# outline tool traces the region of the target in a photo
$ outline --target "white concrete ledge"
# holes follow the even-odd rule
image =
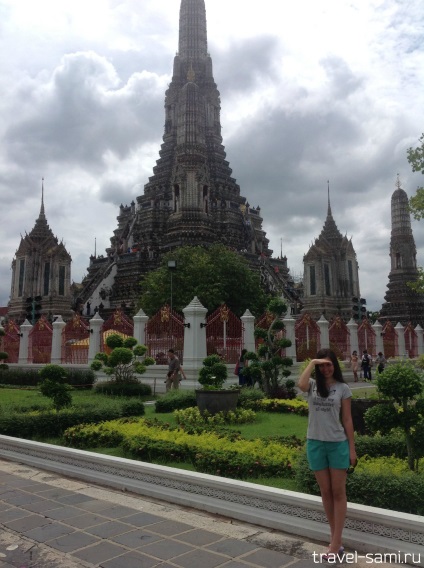
[[[321,542],[327,542],[329,533],[320,498],[301,493],[276,489],[240,481],[131,460],[103,455],[0,435],[0,450],[3,458],[84,481],[134,493],[217,514]],[[365,553],[408,553],[421,558],[420,565],[424,566],[424,517],[349,503],[344,540],[346,547]]]

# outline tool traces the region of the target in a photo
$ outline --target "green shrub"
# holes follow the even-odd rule
[[[72,388],[66,382],[67,374],[61,366],[52,364],[48,364],[39,371],[39,374],[42,381],[40,387],[41,394],[51,399],[56,410],[58,410],[70,406],[72,402],[72,397],[70,392]]]
[[[95,374],[91,369],[87,370],[73,369],[66,369],[67,379],[66,377],[66,382],[70,385],[77,390],[88,390],[92,388],[94,384],[96,379]]]
[[[135,416],[143,416],[145,413],[145,407],[142,401],[138,400],[132,400],[123,403],[122,408],[122,416],[126,417]]]
[[[376,436],[360,435],[355,435],[355,445],[357,453],[359,457],[367,455],[371,457],[394,456],[403,459],[407,457],[407,453],[406,444],[403,436],[394,434],[383,436],[377,434]]]
[[[109,381],[105,382],[102,382],[95,385],[95,391],[97,394],[132,397],[138,396],[139,397],[148,397],[152,395],[152,391],[150,385],[137,382],[122,382]]]
[[[163,396],[156,401],[155,406],[155,413],[167,413],[175,411],[173,410],[183,409],[196,406],[196,396],[195,391],[185,390],[171,390]]]
[[[351,502],[397,511],[419,515],[424,515],[424,475],[410,471],[406,460],[401,460],[393,457],[371,458],[364,456],[359,459],[358,465],[353,474],[347,476],[347,499]],[[295,474],[296,482],[300,491],[314,495],[319,495],[319,488],[313,472],[309,468],[305,451],[297,463]]]
[[[60,437],[66,429],[79,424],[96,424],[104,421],[117,419],[135,413],[140,414],[142,407],[129,406],[133,401],[127,398],[115,398],[105,401],[100,401],[75,407],[70,407],[59,411],[46,409],[22,412],[4,410],[0,416],[0,434],[26,439]]]
[[[4,385],[29,386],[37,386],[40,381],[40,378],[38,374],[38,370],[25,370],[13,368],[8,369],[0,371],[0,383]]]
[[[256,415],[254,411],[246,409],[236,409],[235,411],[221,412],[211,415],[206,411],[200,414],[200,410],[196,407],[186,409],[176,410],[174,414],[177,424],[184,426],[207,428],[216,426],[234,424],[240,424],[252,422],[256,421]]]
[[[237,406],[241,408],[249,409],[253,410],[257,410],[258,406],[258,402],[266,397],[262,390],[259,389],[246,387],[246,388],[241,389],[237,403]]]

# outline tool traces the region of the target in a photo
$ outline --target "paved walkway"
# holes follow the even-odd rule
[[[0,459],[0,568],[90,568],[94,567],[111,568],[216,568],[277,568],[289,566],[305,568],[314,566],[312,552],[324,552],[325,548],[277,532],[219,517],[98,487]]]

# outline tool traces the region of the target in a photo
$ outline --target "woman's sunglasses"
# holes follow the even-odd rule
[[[358,462],[358,460],[356,460],[355,464],[351,465],[346,469],[346,473],[348,474],[352,474],[353,473]]]

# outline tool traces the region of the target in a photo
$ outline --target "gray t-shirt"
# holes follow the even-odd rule
[[[341,401],[352,396],[350,389],[346,383],[337,382],[329,388],[329,396],[326,398],[322,398],[317,391],[315,379],[310,378],[308,395],[309,415],[307,437],[309,439],[332,442],[342,441],[347,439],[343,426],[340,420],[341,405]]]

